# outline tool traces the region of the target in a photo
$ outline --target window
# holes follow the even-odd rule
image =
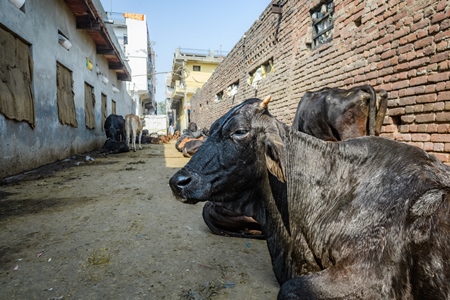
[[[74,100],[73,81],[72,72],[61,64],[57,63],[57,98],[58,114],[59,120],[61,124],[70,125],[74,127],[78,127]]]
[[[34,129],[35,123],[34,101],[32,91],[32,73],[33,63],[30,51],[30,46],[18,38],[13,35],[10,31],[0,28],[0,72],[1,76],[0,83],[0,112],[7,118],[19,121],[24,121],[30,124]]]
[[[332,2],[322,4],[315,9],[311,11],[312,27],[312,38],[313,42],[312,47],[314,49],[325,43],[330,42],[332,39],[334,24],[333,25],[334,9],[334,3]]]
[[[226,92],[226,96],[229,97],[233,97],[237,94],[239,87],[239,81],[236,82],[227,87]]]
[[[90,129],[94,129],[95,127],[95,112],[94,114],[95,106],[95,101],[94,88],[88,84],[86,82],[85,85],[85,118],[86,128]]]
[[[101,96],[101,125],[103,125],[104,124],[107,117],[107,99],[106,95],[102,93]],[[101,127],[103,131],[103,126],[101,126]]]
[[[258,82],[270,74],[274,72],[274,70],[273,59],[270,59],[264,63],[255,70],[253,72],[249,73],[249,77],[247,81],[247,83],[253,87],[254,89],[258,89]]]
[[[193,67],[193,71],[201,71],[201,66],[198,66],[194,65]]]
[[[221,101],[222,99],[223,101],[223,91],[220,92],[215,95],[214,102],[216,102],[216,103]]]

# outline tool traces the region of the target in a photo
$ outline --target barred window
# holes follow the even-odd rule
[[[314,49],[325,43],[330,42],[332,39],[334,24],[334,2],[328,2],[320,5],[315,9],[311,11],[312,27],[312,37],[313,43],[312,48]]]

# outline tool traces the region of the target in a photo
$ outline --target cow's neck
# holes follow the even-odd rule
[[[338,240],[333,234],[339,230],[328,230],[324,228],[324,224],[331,226],[340,226],[326,219],[330,217],[330,208],[349,214],[352,210],[350,201],[353,197],[358,180],[370,165],[368,154],[368,146],[364,143],[360,146],[356,143],[335,143],[326,142],[302,133],[291,131],[284,139],[285,168],[287,184],[287,203],[290,220],[289,224],[292,240],[301,240],[303,244],[300,250],[293,249],[292,257],[306,255],[299,252],[307,250],[309,257],[313,258],[315,264],[321,269],[328,268],[339,258],[333,256],[334,254],[324,250],[329,248],[330,241]]]
[[[306,273],[320,270],[320,266],[316,262],[305,239],[301,234],[294,237],[291,231],[288,209],[287,194],[287,185],[279,181],[272,175],[268,173],[268,185],[271,190],[261,195],[262,201],[262,208],[255,210],[261,213],[254,217],[260,222],[263,232],[265,236],[270,254],[275,275],[279,283],[282,284],[290,279]]]

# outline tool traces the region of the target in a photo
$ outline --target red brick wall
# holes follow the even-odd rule
[[[449,1],[374,0],[362,1],[334,0],[335,12],[333,40],[312,51],[307,44],[311,37],[311,28],[310,10],[320,4],[319,0],[309,1],[282,0],[283,10],[281,16],[271,12],[271,4],[235,46],[227,57],[218,67],[210,79],[191,100],[191,119],[201,127],[210,125],[233,106],[251,97],[263,98],[268,95],[273,95],[269,111],[281,121],[291,125],[298,102],[306,91],[318,89],[325,86],[345,88],[365,84],[387,90],[389,99],[387,115],[382,130],[382,136],[412,144],[434,154],[444,162],[450,162],[450,7]],[[247,83],[249,74],[272,57],[275,71],[259,82],[257,91]],[[225,97],[219,101],[214,101],[214,96],[239,80],[239,92],[233,97]]]

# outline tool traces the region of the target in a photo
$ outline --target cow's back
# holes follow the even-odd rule
[[[378,134],[377,126],[381,127],[381,123],[384,117],[385,107],[381,107],[378,114],[376,107],[377,94],[371,86],[366,85],[346,89],[332,88],[326,87],[316,91],[310,91],[306,92],[299,102],[294,118],[292,127],[297,130],[327,141],[338,141],[361,136]],[[386,93],[378,93],[385,96],[386,98]],[[381,121],[376,123],[377,117]]]

